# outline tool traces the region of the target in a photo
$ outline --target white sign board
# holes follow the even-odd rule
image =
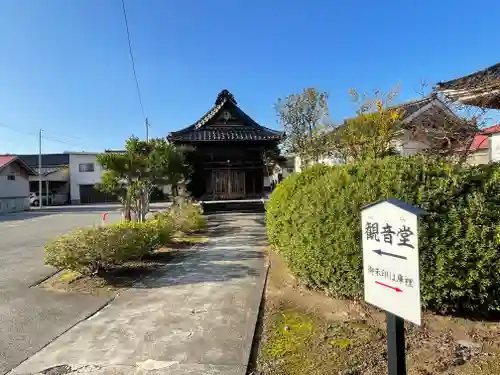
[[[389,199],[372,204],[362,209],[362,232],[364,283],[364,291],[365,301],[404,319],[419,325],[421,324],[421,310],[419,270],[418,231],[418,217],[425,212],[417,208],[395,199]]]

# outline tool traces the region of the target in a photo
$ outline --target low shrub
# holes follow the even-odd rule
[[[85,274],[94,274],[101,270],[105,270],[132,260],[138,260],[148,253],[155,250],[168,243],[174,229],[173,221],[166,217],[162,217],[141,222],[123,222],[105,227],[96,227],[76,230],[45,245],[44,253],[45,263],[55,267],[73,270]]]
[[[273,192],[267,206],[267,228],[270,244],[283,254],[293,272],[304,282],[310,286],[322,289],[335,297],[360,298],[363,292],[360,209],[365,205],[383,198],[397,198],[426,210],[429,214],[420,221],[420,240],[421,295],[423,306],[439,312],[450,311],[485,312],[500,309],[500,262],[497,229],[500,225],[500,167],[496,164],[474,167],[461,167],[425,157],[389,157],[341,166],[316,166],[286,179]]]
[[[180,232],[188,234],[201,231],[206,229],[206,219],[201,210],[199,206],[189,202],[181,205],[175,205],[168,211],[168,215],[172,217],[175,224],[175,229]]]

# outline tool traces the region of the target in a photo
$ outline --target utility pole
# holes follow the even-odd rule
[[[148,119],[147,117],[145,121],[146,129],[146,142],[150,141],[149,140],[149,124]]]
[[[39,207],[42,208],[42,197],[43,199],[42,192],[42,129],[40,129],[39,134],[39,146],[38,165],[38,169],[39,189]]]

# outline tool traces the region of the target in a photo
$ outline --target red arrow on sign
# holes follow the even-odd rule
[[[403,292],[403,290],[399,289],[401,288],[391,286],[387,284],[377,281],[375,281],[376,284],[389,288],[397,292]]]

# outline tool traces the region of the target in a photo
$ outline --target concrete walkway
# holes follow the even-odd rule
[[[47,375],[79,373],[84,374],[193,374],[244,375],[248,363],[257,316],[267,270],[267,260],[264,255],[265,237],[264,214],[219,214],[210,217],[210,241],[197,249],[189,251],[117,298],[108,306],[93,316],[77,325],[13,370],[10,374],[34,374],[42,372]],[[44,371],[55,366],[61,366],[48,371]]]

